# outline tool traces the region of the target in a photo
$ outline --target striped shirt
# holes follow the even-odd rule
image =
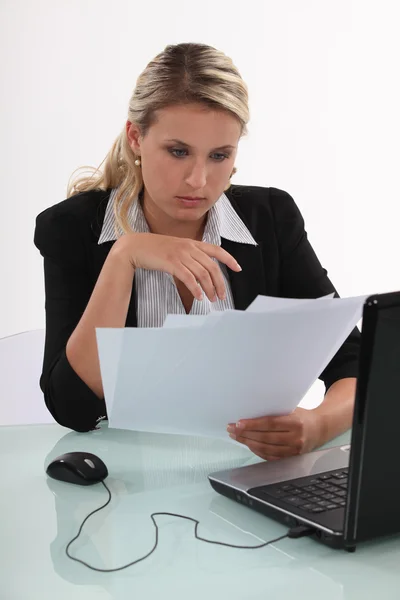
[[[178,292],[173,276],[161,271],[148,270],[138,268],[135,273],[135,289],[137,312],[137,327],[162,327],[167,314],[187,314]],[[209,211],[202,241],[220,246],[222,238],[241,243],[257,245],[251,234],[232,206],[226,195],[222,195]],[[190,312],[191,315],[205,315],[214,311],[221,311],[235,308],[230,285],[226,265],[219,263],[226,288],[226,299],[212,302],[204,295],[201,301],[194,299]],[[105,216],[98,244],[118,239],[113,206],[116,188],[111,193],[106,209]],[[129,223],[133,231],[139,233],[146,233],[150,231],[140,203],[136,200],[132,203],[128,217]]]

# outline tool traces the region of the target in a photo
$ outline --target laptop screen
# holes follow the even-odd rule
[[[348,499],[345,528],[345,541],[349,544],[378,536],[400,532],[400,293],[380,295],[368,300],[364,308],[360,366],[352,436],[352,453],[350,462]]]

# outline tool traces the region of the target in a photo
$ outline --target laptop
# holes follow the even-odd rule
[[[331,547],[354,551],[358,543],[378,537],[400,533],[400,292],[368,296],[363,307],[363,314],[359,371],[350,445],[337,446],[271,462],[265,461],[243,467],[215,472],[209,475],[209,481],[216,492],[291,527],[306,525],[313,529],[312,537]]]

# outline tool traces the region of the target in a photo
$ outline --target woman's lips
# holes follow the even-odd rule
[[[205,198],[197,197],[188,197],[190,196],[185,197],[177,196],[177,199],[184,205],[189,207],[193,207],[197,206],[205,200]]]

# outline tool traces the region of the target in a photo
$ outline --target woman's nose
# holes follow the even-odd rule
[[[186,183],[194,189],[201,189],[205,187],[207,178],[206,165],[198,163],[199,164],[194,165],[190,172],[186,178]]]

